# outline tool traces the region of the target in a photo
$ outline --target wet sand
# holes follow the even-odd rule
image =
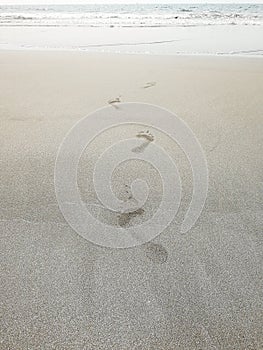
[[[68,50],[88,52],[107,53],[151,54],[164,55],[177,54],[192,55],[196,54],[203,55],[215,54],[224,55],[237,55],[262,56],[263,52],[262,47],[262,43],[263,29],[261,25],[206,25],[202,26],[196,25],[190,26],[144,27],[126,27],[118,26],[111,28],[76,26],[39,26],[36,24],[32,26],[0,26],[0,49],[15,50]]]
[[[262,115],[263,67],[261,58],[144,56],[134,55],[87,54],[74,52],[2,52],[0,56],[0,160],[1,304],[0,349],[159,349],[262,349],[262,248],[262,159]],[[59,211],[54,190],[54,166],[59,145],[72,126],[84,116],[116,99],[125,102],[144,102],[162,106],[177,114],[190,126],[198,138],[206,154],[210,174],[208,195],[204,211],[195,226],[185,235],[180,234],[176,220],[163,233],[150,243],[132,249],[110,249],[100,247],[86,241],[70,228]],[[94,164],[104,146],[122,135],[136,135],[143,127],[131,127],[111,131],[95,140],[82,164],[80,184],[94,214],[106,222],[114,219],[106,213],[96,209],[96,197],[90,181]],[[113,181],[118,196],[124,199],[132,171],[148,180],[153,189],[149,202],[139,214],[121,218],[121,225],[132,225],[147,219],[158,204],[161,183],[151,170],[135,163],[118,171]],[[173,142],[157,131],[152,130],[155,138],[173,154],[182,177],[184,194],[177,220],[183,217],[188,206],[191,193],[191,174],[187,160]]]

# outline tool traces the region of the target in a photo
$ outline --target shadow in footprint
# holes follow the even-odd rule
[[[156,85],[156,82],[148,82],[142,87],[145,89],[152,87]]]
[[[114,108],[118,109],[120,108],[116,105],[119,103],[121,103],[121,96],[118,97],[114,99],[109,100],[108,103],[109,104],[113,106]]]
[[[146,257],[154,263],[159,264],[163,264],[167,262],[168,258],[168,253],[166,249],[160,244],[157,244],[150,242],[146,244],[145,245],[145,251]]]
[[[139,146],[136,147],[132,149],[132,152],[137,153],[143,153],[146,148],[149,144],[151,142],[147,141],[145,142]]]
[[[120,227],[124,227],[128,225],[129,224],[131,219],[139,215],[142,215],[144,213],[144,209],[140,208],[136,210],[136,211],[124,213],[121,213],[118,218],[118,223]]]

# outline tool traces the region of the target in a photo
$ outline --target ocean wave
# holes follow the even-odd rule
[[[105,27],[162,27],[220,25],[263,25],[263,6],[257,5],[198,5],[192,6],[172,4],[168,5],[86,5],[34,6],[0,6],[0,25],[17,26],[70,26]]]

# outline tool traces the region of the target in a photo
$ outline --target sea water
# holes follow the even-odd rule
[[[58,49],[107,52],[173,54],[240,54],[263,55],[263,4],[123,4],[91,4],[89,5],[0,5],[0,49],[23,49],[27,48],[40,49]]]
[[[0,25],[19,26],[77,26],[100,27],[159,27],[190,26],[223,25],[263,25],[263,4],[165,4],[99,4],[88,5],[32,5],[0,6]]]

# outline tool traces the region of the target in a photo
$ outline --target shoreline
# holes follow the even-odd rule
[[[21,52],[21,53],[25,52],[32,53],[41,53],[45,52],[50,53],[72,53],[88,55],[116,56],[125,57],[133,56],[138,57],[138,56],[147,57],[172,57],[177,58],[181,57],[181,58],[185,57],[202,58],[231,58],[236,59],[234,58],[241,59],[262,59],[263,55],[242,54],[230,53],[199,53],[184,53],[166,54],[144,53],[107,52],[95,52],[84,50],[77,49],[47,48],[1,48],[0,53],[17,53]]]
[[[263,57],[263,50],[261,39],[263,36],[263,26],[251,26],[239,25],[233,26],[221,25],[223,26],[215,25],[214,26],[157,28],[120,28],[64,27],[10,27],[0,26],[0,33],[1,38],[0,45],[0,50],[13,49],[23,50],[74,51],[94,52],[103,53],[107,52],[111,53],[167,55],[188,55],[249,56],[258,56]]]

